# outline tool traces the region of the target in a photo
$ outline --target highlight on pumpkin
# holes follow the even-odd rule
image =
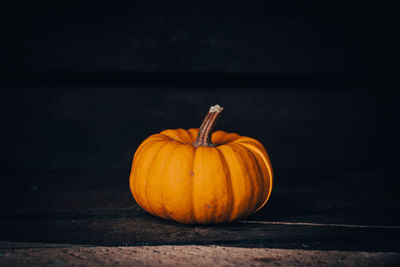
[[[222,131],[213,131],[223,109],[219,104],[210,107],[199,129],[168,129],[150,136],[140,144],[134,155],[129,182],[132,194],[138,205],[151,214],[166,219],[188,224],[204,224],[225,223],[245,218],[262,208],[267,202],[270,196],[273,184],[273,172],[269,157],[263,145],[256,139]]]

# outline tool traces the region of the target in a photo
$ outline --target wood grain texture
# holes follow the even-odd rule
[[[272,224],[238,222],[230,224],[209,226],[205,225],[188,226],[157,218],[146,213],[135,203],[129,191],[128,182],[129,173],[91,173],[60,174],[54,173],[27,175],[17,187],[15,201],[3,202],[1,207],[0,240],[24,242],[37,242],[100,245],[117,245],[204,244],[215,244],[245,247],[354,250],[371,251],[400,251],[397,242],[400,237],[400,228],[367,228],[326,225],[322,226],[313,224],[389,225],[400,226],[400,219],[397,212],[398,197],[396,191],[398,184],[386,184],[384,189],[380,186],[371,183],[378,173],[344,173],[324,183],[278,172],[276,189],[272,194],[270,202],[257,213],[248,218],[248,221],[283,222],[305,222],[310,224],[291,225],[278,223]],[[399,175],[396,173],[380,173],[380,175]],[[375,199],[370,198],[371,193],[375,193]]]

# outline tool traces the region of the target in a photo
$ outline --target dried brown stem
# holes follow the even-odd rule
[[[198,135],[195,142],[192,144],[196,147],[202,146],[207,147],[211,147],[216,146],[211,143],[211,136],[214,128],[216,124],[221,112],[222,112],[223,108],[218,105],[214,105],[216,106],[211,106],[209,111],[205,118],[204,119],[200,127]]]

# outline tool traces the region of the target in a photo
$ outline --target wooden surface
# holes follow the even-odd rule
[[[98,246],[67,245],[63,244],[56,245],[48,244],[29,244],[21,243],[15,244],[0,242],[0,265],[5,266],[122,266],[229,266],[345,266],[398,266],[400,258],[400,253],[388,252],[333,251],[294,249],[246,248],[210,245],[206,246],[191,245],[181,246],[172,245],[156,246],[110,247]]]
[[[150,245],[173,245],[192,244],[274,248],[384,252],[399,252],[398,241],[400,237],[399,197],[398,196],[399,180],[389,177],[400,177],[398,172],[378,172],[364,171],[337,173],[321,173],[316,175],[308,172],[281,172],[277,169],[275,186],[270,200],[266,206],[257,213],[242,221],[224,225],[184,225],[160,219],[146,213],[135,203],[129,191],[128,182],[129,173],[114,172],[104,173],[68,173],[2,174],[2,191],[0,234],[0,241],[65,244],[127,246]],[[319,180],[317,175],[325,175],[324,179]]]

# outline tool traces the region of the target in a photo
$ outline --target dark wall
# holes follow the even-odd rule
[[[77,1],[18,1],[2,5],[2,15],[0,53],[0,69],[39,71],[47,70],[100,71],[198,71],[283,73],[342,72],[347,73],[399,71],[398,34],[399,18],[397,1],[286,1],[243,1],[236,3],[229,1],[172,2],[166,1]]]
[[[398,168],[400,144],[399,140],[400,132],[399,91],[391,90],[311,89],[219,89],[145,88],[103,88],[99,87],[85,88],[45,88],[18,88],[8,89],[1,99],[3,130],[2,148],[3,158],[2,170],[95,170],[129,170],[133,154],[139,143],[151,134],[170,128],[195,128],[199,126],[210,105],[218,103],[225,108],[217,128],[257,138],[267,147],[275,168],[288,170],[299,169],[361,169]]]
[[[114,2],[82,1],[75,3],[64,1],[17,2],[2,4],[0,53],[1,119],[2,171],[93,170],[128,170],[134,151],[144,138],[163,129],[198,127],[209,106],[218,103],[226,108],[217,128],[254,137],[262,141],[270,153],[275,168],[288,170],[299,169],[339,169],[398,168],[399,134],[399,72],[398,7],[395,1],[310,1],[306,2],[290,1],[211,2],[173,4],[169,2],[139,1]]]

